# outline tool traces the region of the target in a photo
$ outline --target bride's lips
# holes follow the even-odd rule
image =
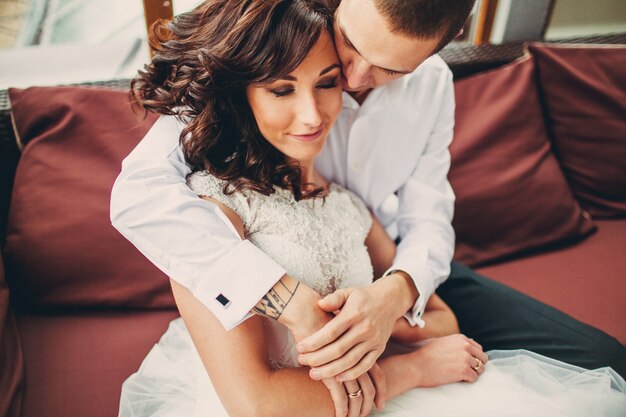
[[[321,129],[317,131],[309,134],[291,134],[289,135],[297,140],[305,142],[311,142],[319,138],[323,132],[324,130],[325,129]]]

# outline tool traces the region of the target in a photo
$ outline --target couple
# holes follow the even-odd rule
[[[333,15],[319,1],[228,1],[208,1],[154,33],[160,41],[155,59],[133,83],[133,95],[145,108],[165,114],[127,160],[113,190],[112,217],[115,226],[173,278],[172,286],[184,323],[176,319],[139,369],[123,386],[120,415],[344,415],[367,415],[375,403],[381,415],[453,415],[475,411],[483,415],[545,415],[611,415],[624,406],[624,381],[608,368],[593,373],[527,352],[494,352],[488,362],[480,344],[455,333],[458,324],[446,303],[432,293],[448,275],[454,240],[450,224],[454,197],[446,180],[453,120],[453,102],[450,73],[438,57],[427,58],[452,39],[464,22],[473,2],[415,2],[434,23],[415,25],[424,32],[411,32],[412,14],[402,11],[407,1],[343,0]],[[456,278],[502,297],[511,305],[529,305],[530,315],[548,311],[554,317],[544,334],[567,340],[573,334],[568,351],[583,352],[590,346],[602,349],[596,359],[587,354],[569,358],[550,348],[538,353],[597,368],[608,352],[618,365],[624,354],[608,337],[520,295],[488,284],[479,278]],[[440,294],[453,307],[463,297],[459,284]],[[500,346],[477,330],[470,331],[460,328],[490,349]],[[545,394],[560,393],[560,398],[549,401]],[[401,237],[398,249],[388,235]],[[455,265],[457,275],[473,275]],[[447,384],[478,379],[476,384]],[[341,86],[353,92],[342,96]],[[378,215],[371,216],[363,201]],[[413,388],[438,385],[430,390]]]

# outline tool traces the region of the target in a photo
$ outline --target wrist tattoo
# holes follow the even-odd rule
[[[300,281],[295,281],[295,284],[292,289],[284,283],[282,277],[274,286],[257,304],[252,310],[257,314],[274,320],[278,320],[282,313],[293,297],[300,284]]]

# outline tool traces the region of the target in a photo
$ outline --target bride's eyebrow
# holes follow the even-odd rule
[[[319,74],[319,76],[321,76],[329,72],[335,68],[340,68],[340,65],[337,63],[335,63],[322,70]]]
[[[320,71],[319,76],[322,76],[336,68],[340,68],[340,67],[339,63],[335,63]],[[290,75],[286,75],[280,78],[282,80],[293,81],[297,81],[297,78]]]

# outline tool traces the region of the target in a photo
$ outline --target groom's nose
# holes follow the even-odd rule
[[[372,66],[365,60],[356,54],[347,65],[344,71],[344,75],[348,90],[353,90],[363,88],[367,88],[371,74]]]

